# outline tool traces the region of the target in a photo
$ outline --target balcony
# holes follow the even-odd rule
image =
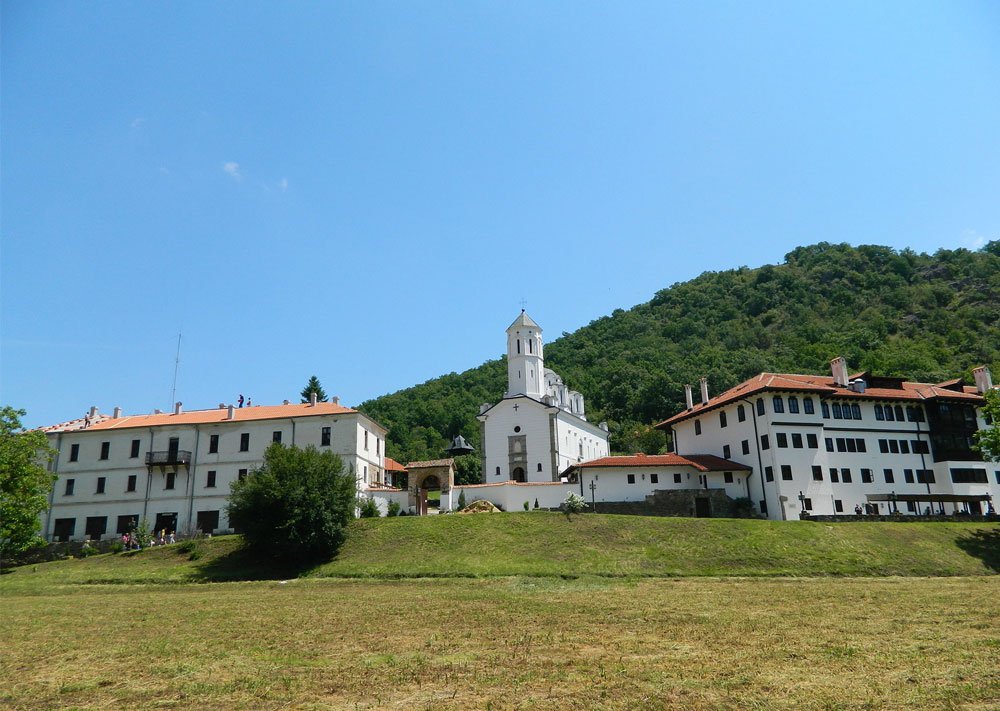
[[[184,450],[169,450],[165,451],[151,451],[146,453],[146,466],[175,466],[182,465],[189,466],[191,461],[192,452]]]

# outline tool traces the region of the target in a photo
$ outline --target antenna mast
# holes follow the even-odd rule
[[[180,359],[179,358],[181,342],[181,332],[178,335],[177,347],[175,359],[175,365],[171,395],[170,400],[170,406],[173,407],[175,400],[177,377]]]

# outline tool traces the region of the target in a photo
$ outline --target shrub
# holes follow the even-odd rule
[[[376,518],[380,516],[380,512],[377,504],[373,498],[367,498],[360,504],[359,518]]]
[[[89,540],[85,540],[79,552],[79,557],[83,558],[98,554],[101,552],[96,546],[93,546]]]
[[[523,503],[523,507],[524,511],[529,511],[530,509],[529,503],[528,501],[524,501]]]
[[[123,552],[125,548],[123,542],[119,539],[115,539],[111,544],[110,549],[109,549],[111,553],[119,553]]]
[[[574,513],[580,514],[584,511],[586,504],[582,496],[581,496],[571,492],[567,494],[565,501],[561,505],[563,512],[569,517]]]
[[[391,517],[395,517],[400,515],[401,509],[401,505],[396,501],[390,501],[387,507],[387,516]]]
[[[458,508],[461,510],[467,507],[465,492],[463,488],[460,492],[458,500]]]
[[[534,509],[536,509],[536,510],[540,508],[538,499],[536,498],[534,502]]]

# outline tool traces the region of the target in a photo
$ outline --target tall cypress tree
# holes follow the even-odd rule
[[[306,403],[310,402],[311,395],[315,392],[318,402],[326,402],[328,398],[321,384],[317,377],[313,374],[310,378],[306,386],[301,392],[301,402]]]

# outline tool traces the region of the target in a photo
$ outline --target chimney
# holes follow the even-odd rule
[[[218,407],[220,409],[225,409],[227,404],[219,402]]]
[[[88,416],[92,419],[97,416],[98,410],[97,406],[92,406],[89,410],[89,414]]]
[[[284,399],[282,404],[287,406],[288,404],[289,406],[290,402],[288,399]]]
[[[340,400],[339,396],[334,396],[330,398],[331,403],[335,405],[339,405],[340,404]]]
[[[701,405],[707,405],[709,401],[708,385],[706,377],[701,377],[699,381],[700,382],[701,396]]]
[[[235,409],[234,405],[230,404],[229,406],[228,404],[228,412],[227,419],[230,420],[234,420],[235,418]]]
[[[113,418],[118,420],[121,416],[122,412],[122,408],[117,406],[114,409],[113,414]]]
[[[180,402],[176,402],[174,408],[174,414],[177,415],[182,414],[182,403]]]
[[[686,405],[688,410],[693,409],[693,403],[692,386],[689,384],[685,384],[684,387],[685,391]]]
[[[841,356],[830,361],[831,370],[834,384],[841,387],[847,387],[849,384],[847,366],[847,362],[845,358]]]
[[[480,406],[479,410],[479,414],[483,414],[484,413],[492,407],[492,404],[488,403],[482,403]]]
[[[992,389],[993,385],[991,373],[988,367],[984,365],[973,369],[973,374],[977,391],[980,395],[984,395],[988,391]]]
[[[600,429],[606,432],[610,431],[609,430],[609,427],[607,422],[606,421],[602,421],[598,425]]]
[[[310,393],[310,406],[316,406],[318,398],[317,399],[317,394],[315,391]]]
[[[159,408],[155,408],[153,412],[154,416],[155,415],[163,414],[161,410]]]

